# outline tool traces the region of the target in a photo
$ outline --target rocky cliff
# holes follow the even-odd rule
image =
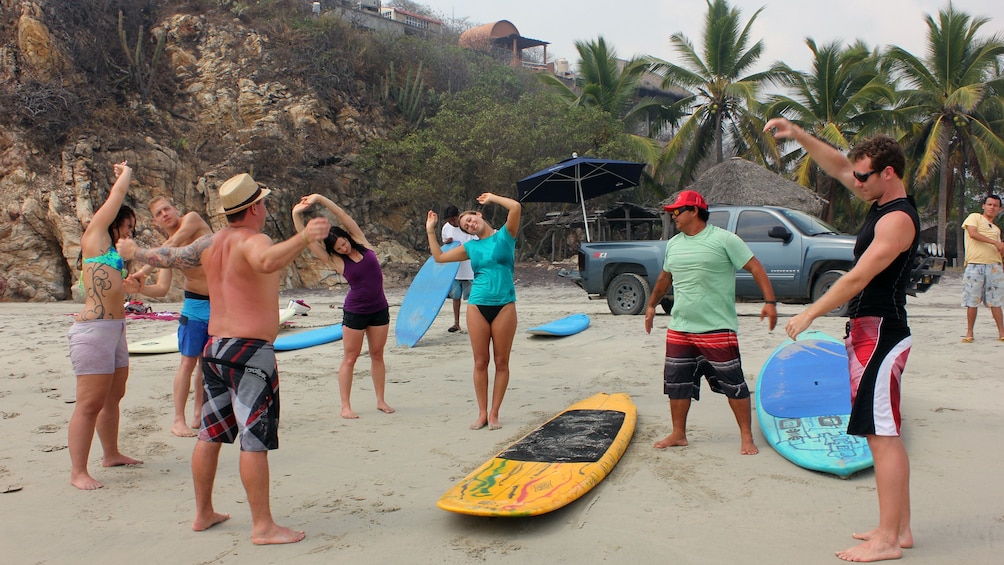
[[[154,102],[134,94],[88,107],[95,115],[78,120],[81,124],[62,132],[57,150],[42,150],[33,142],[31,121],[8,120],[0,136],[0,301],[48,301],[74,298],[80,235],[89,219],[103,201],[113,180],[112,163],[128,160],[135,172],[127,203],[138,213],[138,241],[154,246],[163,240],[155,231],[145,204],[157,195],[171,198],[182,211],[198,211],[217,229],[226,219],[215,215],[217,186],[237,172],[249,172],[274,191],[269,207],[274,217],[265,231],[276,240],[294,234],[289,214],[293,202],[309,192],[321,192],[333,198],[354,216],[376,246],[385,265],[415,265],[418,257],[393,237],[408,223],[386,210],[377,215],[369,184],[351,169],[362,143],[385,136],[394,123],[379,109],[354,104],[348,95],[327,92],[323,99],[284,72],[283,63],[270,54],[269,35],[218,13],[182,13],[181,9],[157,22],[140,40],[152,44],[163,34],[162,80],[174,81],[171,97]],[[47,11],[58,10],[66,1],[0,0],[0,75],[10,93],[20,87],[63,92],[85,80],[60,37],[47,26]],[[319,287],[338,282],[305,253],[285,274],[283,287]],[[27,112],[30,107],[2,108],[2,112]],[[73,100],[64,96],[61,100],[74,113]],[[19,105],[28,102],[8,96]]]

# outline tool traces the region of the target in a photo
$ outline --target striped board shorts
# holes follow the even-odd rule
[[[664,393],[671,399],[688,399],[699,400],[701,376],[706,378],[712,391],[736,399],[748,398],[750,394],[742,369],[736,331],[722,330],[703,333],[685,333],[667,329],[664,375]]]

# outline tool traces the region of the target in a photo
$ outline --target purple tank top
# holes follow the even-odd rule
[[[383,279],[381,267],[374,251],[367,249],[359,262],[354,262],[343,256],[343,275],[351,287],[344,301],[343,310],[358,314],[371,314],[387,308],[388,304],[383,289]]]

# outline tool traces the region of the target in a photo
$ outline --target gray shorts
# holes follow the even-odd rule
[[[472,281],[466,280],[455,279],[448,294],[448,298],[456,300],[460,299],[467,300],[469,297]]]
[[[67,336],[69,343],[70,357],[75,375],[113,374],[117,368],[129,367],[129,355],[126,337],[126,321],[122,319],[101,319],[83,322],[74,322]]]
[[[965,269],[962,284],[962,306],[970,308],[978,307],[982,301],[989,307],[1004,307],[1004,267],[999,263],[993,264],[968,264]]]

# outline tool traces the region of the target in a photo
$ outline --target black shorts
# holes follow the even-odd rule
[[[382,310],[368,314],[360,314],[351,312],[347,310],[343,312],[343,326],[351,329],[360,330],[364,330],[368,327],[389,325],[389,308],[384,307]]]

